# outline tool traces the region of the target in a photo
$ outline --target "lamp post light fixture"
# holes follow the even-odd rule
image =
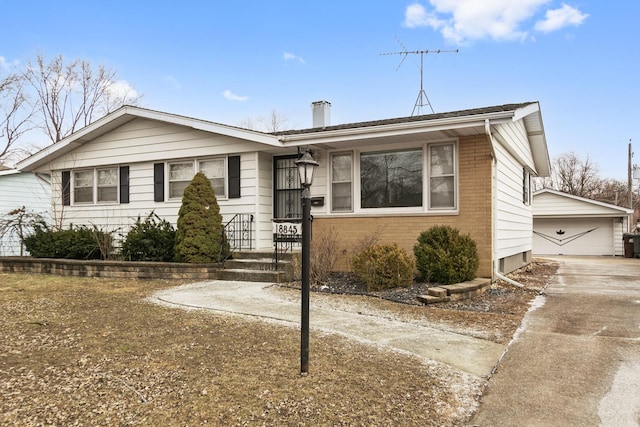
[[[310,256],[311,234],[310,226],[311,220],[311,196],[310,187],[312,184],[315,171],[320,164],[313,159],[309,151],[306,151],[300,159],[295,162],[298,169],[300,180],[303,190],[301,195],[302,207],[302,262],[301,329],[300,373],[305,376],[308,372],[309,350],[309,300],[310,286],[309,282],[310,272]]]

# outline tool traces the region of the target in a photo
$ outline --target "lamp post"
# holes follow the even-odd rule
[[[308,374],[309,347],[309,299],[310,253],[311,235],[310,230],[311,212],[311,196],[310,189],[315,171],[320,164],[313,159],[310,153],[307,150],[300,159],[295,162],[299,172],[300,180],[303,190],[301,195],[302,207],[302,293],[301,298],[302,302],[301,313],[301,352],[300,357],[301,361],[300,372],[302,376]]]

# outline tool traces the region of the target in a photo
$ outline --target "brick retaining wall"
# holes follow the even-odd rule
[[[77,260],[22,257],[0,257],[0,272],[11,273],[24,273],[47,274],[67,276],[115,278],[148,279],[183,279],[206,280],[216,279],[220,268],[219,264],[200,264],[153,262],[112,261],[92,260]]]

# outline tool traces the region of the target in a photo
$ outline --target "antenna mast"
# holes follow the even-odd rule
[[[440,54],[441,53],[458,53],[459,49],[453,50],[424,50],[408,51],[400,41],[396,37],[396,39],[403,49],[402,51],[398,52],[382,53],[381,56],[392,55],[401,55],[402,59],[396,70],[397,71],[409,54],[420,54],[420,90],[413,109],[411,115],[414,116],[417,110],[418,115],[422,114],[422,109],[427,105],[433,114],[435,112],[430,102],[424,89],[423,80],[424,60],[424,56],[430,53]]]

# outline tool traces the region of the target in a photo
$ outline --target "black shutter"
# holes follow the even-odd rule
[[[154,163],[154,202],[164,202],[164,163]]]
[[[62,204],[65,206],[70,206],[70,171],[66,170],[68,171],[62,171]]]
[[[228,198],[240,198],[240,156],[229,156],[228,159],[228,181],[229,185],[228,192]]]
[[[119,176],[120,183],[120,203],[122,204],[130,202],[129,195],[129,166],[120,166],[120,178]]]

